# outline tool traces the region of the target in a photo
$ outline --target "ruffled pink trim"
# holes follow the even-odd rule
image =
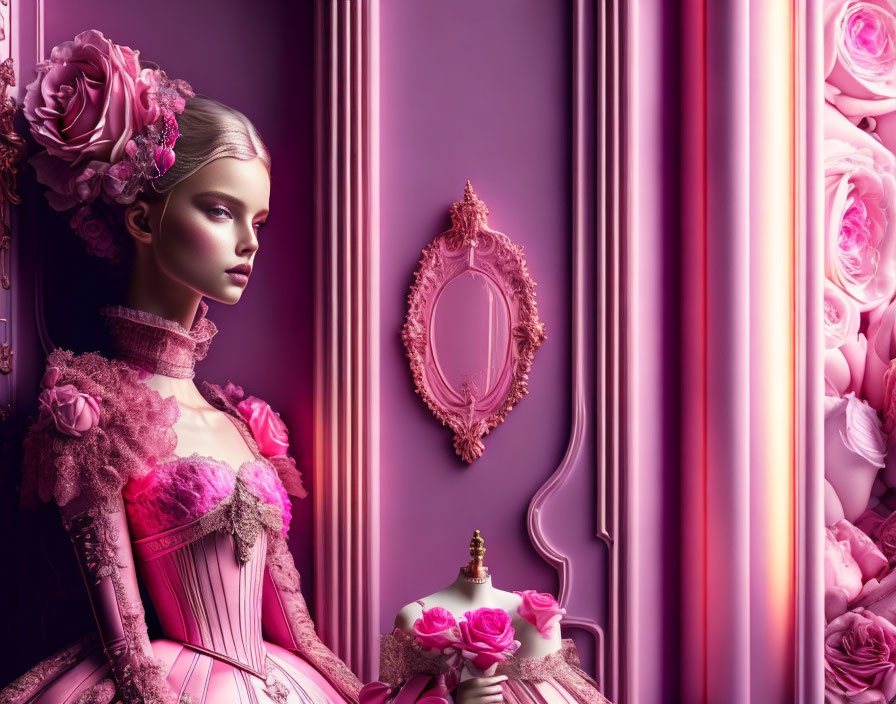
[[[75,356],[70,350],[56,349],[48,356],[47,367],[58,369],[57,384],[70,384],[99,401],[100,409],[98,424],[81,437],[74,437],[59,432],[52,424],[40,419],[29,428],[24,441],[24,465],[21,495],[22,506],[35,506],[41,501],[55,500],[61,508],[77,498],[80,507],[105,503],[118,496],[128,479],[145,475],[151,464],[171,456],[178,440],[172,427],[180,413],[174,397],[163,398],[156,392],[137,381],[137,372],[123,361],[107,359],[95,352]]]
[[[243,389],[230,383],[224,388],[211,382],[203,381],[200,385],[200,391],[206,400],[213,406],[237,419],[247,442],[256,454],[260,455],[256,441],[246,420],[236,407],[236,403],[243,394]],[[266,458],[274,467],[288,495],[303,498],[307,497],[307,492],[304,488],[301,475],[293,458],[287,454]]]
[[[148,312],[121,306],[107,306],[100,311],[106,318],[116,356],[152,373],[178,378],[193,378],[195,362],[206,357],[212,339],[218,331],[214,323],[207,318],[208,306],[201,298],[196,316],[189,330],[176,322]]]
[[[134,477],[124,486],[123,493],[129,521],[135,537],[140,538],[157,534],[176,527],[190,523],[215,508],[219,503],[232,494],[236,484],[236,479],[232,471],[224,465],[208,461],[204,458],[191,457],[160,465],[142,477]]]

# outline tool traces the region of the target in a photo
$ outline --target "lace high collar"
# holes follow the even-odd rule
[[[194,363],[206,356],[212,338],[218,331],[214,323],[206,317],[208,305],[200,299],[199,308],[189,331],[176,322],[151,313],[119,305],[103,307],[99,313],[105,316],[107,326],[110,331],[112,346],[117,357],[151,373],[177,378],[194,378]]]

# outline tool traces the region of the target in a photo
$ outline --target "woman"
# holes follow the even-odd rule
[[[299,578],[286,542],[292,496],[305,496],[294,462],[287,454],[286,428],[267,404],[234,385],[194,384],[194,363],[204,357],[217,328],[207,317],[203,296],[234,305],[248,283],[269,204],[271,159],[255,128],[242,114],[204,96],[195,96],[186,82],[169,80],[159,68],[141,67],[137,53],[91,30],[55,48],[26,92],[25,111],[35,140],[46,149],[31,159],[55,209],[76,208],[71,222],[92,253],[131,267],[125,305],[104,308],[115,354],[112,358],[54,349],[41,384],[39,417],[26,436],[22,501],[55,500],[74,545],[95,614],[99,638],[86,638],[40,663],[1,692],[1,702],[357,702],[361,682],[317,637],[299,587]],[[139,571],[158,614],[165,638],[149,640],[137,583]]]

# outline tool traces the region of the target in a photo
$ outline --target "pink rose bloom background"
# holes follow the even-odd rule
[[[472,612],[465,612],[465,620],[460,622],[459,627],[461,631],[463,654],[478,668],[486,673],[505,660],[510,653],[514,652],[520,647],[520,643],[514,639],[515,632],[512,625],[510,616],[502,609],[493,609],[484,607]]]
[[[825,544],[825,615],[826,621],[830,622],[847,611],[848,604],[859,596],[863,585],[861,570],[851,554],[849,543],[845,541],[839,541],[830,529],[826,529]]]
[[[560,607],[553,595],[546,593],[541,593],[535,590],[513,591],[523,599],[518,611],[520,616],[534,625],[543,638],[549,638],[554,627],[561,619],[566,610]]]
[[[885,619],[863,608],[843,614],[827,625],[825,633],[825,673],[827,702],[887,702],[896,695],[896,627]]]
[[[853,393],[841,398],[826,396],[825,401],[825,477],[830,483],[841,502],[845,518],[852,523],[864,512],[868,504],[873,484],[878,472],[884,465],[886,442],[877,413],[865,401],[858,399]]]
[[[435,607],[423,610],[422,617],[416,620],[412,628],[415,636],[422,647],[441,652],[458,644],[461,640],[460,630],[454,617],[449,610],[440,607]]]
[[[844,115],[856,121],[865,116],[879,115],[896,109],[896,8],[890,0],[833,0],[826,3],[824,14],[825,80],[825,95]]]
[[[39,407],[40,417],[46,422],[51,421],[59,432],[74,437],[80,437],[97,425],[100,414],[100,408],[98,402],[88,394],[82,393],[75,386],[68,384],[61,386],[44,389],[39,396]]]
[[[878,577],[887,569],[888,561],[879,548],[869,536],[856,526],[844,519],[837,522],[829,528],[837,540],[845,542],[849,544],[851,555],[860,568],[863,582]]]
[[[249,424],[254,438],[261,453],[267,457],[286,454],[288,447],[288,430],[283,422],[267,403],[251,395],[237,405],[237,409]]]
[[[825,272],[828,280],[839,287],[855,301],[860,312],[889,303],[896,291],[896,178],[896,158],[870,135],[853,125],[828,105],[824,114],[825,134],[825,200],[827,231],[825,235]]]

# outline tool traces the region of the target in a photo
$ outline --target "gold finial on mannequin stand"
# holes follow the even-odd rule
[[[488,568],[483,565],[483,560],[486,550],[484,541],[479,530],[475,530],[469,546],[471,558],[470,562],[463,568],[466,578],[470,581],[481,583],[486,581],[488,573]]]

